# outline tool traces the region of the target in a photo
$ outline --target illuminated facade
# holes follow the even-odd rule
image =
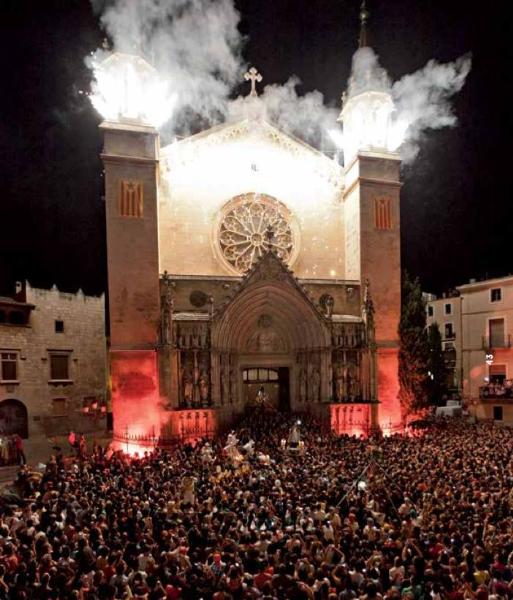
[[[352,422],[362,418],[367,427],[379,424],[385,431],[399,426],[400,414],[397,397],[397,327],[400,309],[399,204],[399,162],[396,156],[368,152],[357,155],[346,168],[262,121],[246,120],[199,134],[159,150],[157,131],[141,125],[107,122],[102,125],[105,135],[104,160],[106,181],[111,362],[114,425],[117,435],[150,435],[171,437],[206,426],[212,429],[243,411],[248,400],[247,385],[259,381],[258,369],[277,369],[280,405],[298,411],[307,410],[328,416],[335,406],[333,422],[341,431],[354,429]],[[361,410],[358,403],[379,402]],[[253,381],[243,381],[243,372],[250,373]],[[365,304],[365,281],[370,295]]]
[[[341,433],[367,433],[375,426],[388,433],[401,428],[401,413],[398,398],[398,324],[400,312],[400,161],[381,130],[389,123],[391,100],[386,91],[379,90],[380,115],[376,113],[376,92],[371,89],[353,90],[345,99],[341,119],[352,136],[350,147],[345,149],[345,167],[298,139],[283,133],[266,120],[252,81],[252,93],[241,102],[241,117],[161,148],[158,132],[145,121],[112,109],[103,125],[106,197],[112,391],[115,438],[124,443],[154,443],[154,439],[195,439],[227,423],[254,401],[254,391],[262,386],[276,408],[301,412],[308,411],[331,420],[332,427]],[[365,107],[375,116],[365,121],[373,135],[356,135]]]

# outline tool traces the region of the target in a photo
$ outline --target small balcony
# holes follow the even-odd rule
[[[481,401],[489,401],[498,402],[502,401],[513,402],[513,380],[506,380],[501,384],[497,384],[491,383],[479,388],[479,397]]]
[[[497,336],[498,337],[482,336],[482,347],[484,351],[505,348],[511,348],[511,334],[506,335],[501,337]]]

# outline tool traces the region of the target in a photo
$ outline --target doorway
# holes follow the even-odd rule
[[[264,396],[266,405],[270,408],[281,411],[290,411],[290,403],[289,367],[256,367],[243,369],[242,376],[244,391],[244,401],[246,406],[254,406],[258,404],[257,395],[263,387]]]
[[[290,392],[289,371],[289,367],[278,367],[279,393],[279,403],[278,407],[281,412],[290,412]]]
[[[501,406],[493,406],[493,417],[494,421],[502,421],[503,419],[503,407]]]
[[[28,416],[26,407],[22,402],[16,399],[8,399],[0,402],[0,435],[7,435],[18,434],[21,438],[26,439],[28,438]]]

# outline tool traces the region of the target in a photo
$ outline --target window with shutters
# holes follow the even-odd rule
[[[0,353],[1,365],[1,370],[0,375],[3,382],[18,382],[18,356],[17,352],[7,352],[5,351]]]
[[[446,323],[444,328],[445,338],[446,339],[452,339],[456,336],[454,336],[453,324],[451,323]]]
[[[54,416],[65,416],[67,413],[67,398],[52,398],[52,412]]]
[[[70,381],[70,371],[69,367],[70,359],[70,352],[50,352],[50,380],[54,382],[59,381]]]
[[[488,324],[489,328],[489,346],[492,348],[497,348],[504,347],[505,343],[505,325],[504,318],[496,318],[494,319],[490,319]]]
[[[502,299],[502,292],[501,288],[494,288],[490,290],[490,301],[493,302],[500,302]]]

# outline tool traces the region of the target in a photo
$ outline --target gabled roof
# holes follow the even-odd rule
[[[308,158],[313,170],[322,177],[329,180],[335,185],[340,185],[343,179],[343,168],[336,162],[318,150],[294,136],[284,132],[264,119],[249,119],[221,124],[175,142],[161,149],[160,155],[163,162],[172,162],[176,160],[183,164],[192,158],[196,158],[204,152],[214,149],[221,144],[239,140],[245,137],[254,136],[277,146],[286,153],[294,157],[303,157]]]
[[[320,310],[318,306],[314,303],[306,290],[279,256],[278,256],[271,247],[266,253],[261,256],[244,276],[242,280],[235,288],[229,299],[218,307],[214,314],[214,320],[220,319],[228,308],[242,292],[255,283],[262,281],[279,281],[290,285],[302,296],[304,300],[313,310],[316,315],[322,322],[327,323],[327,319]]]
[[[264,120],[244,119],[239,121],[220,124],[205,130],[184,138],[176,143],[180,145],[185,145],[192,144],[214,137],[221,137],[227,139],[235,139],[241,135],[249,133],[260,132],[271,139],[282,138],[289,140],[291,150],[297,145],[297,151],[306,150],[330,163],[334,162],[318,150],[292,134],[284,132],[274,125]],[[162,150],[165,151],[168,146]]]

